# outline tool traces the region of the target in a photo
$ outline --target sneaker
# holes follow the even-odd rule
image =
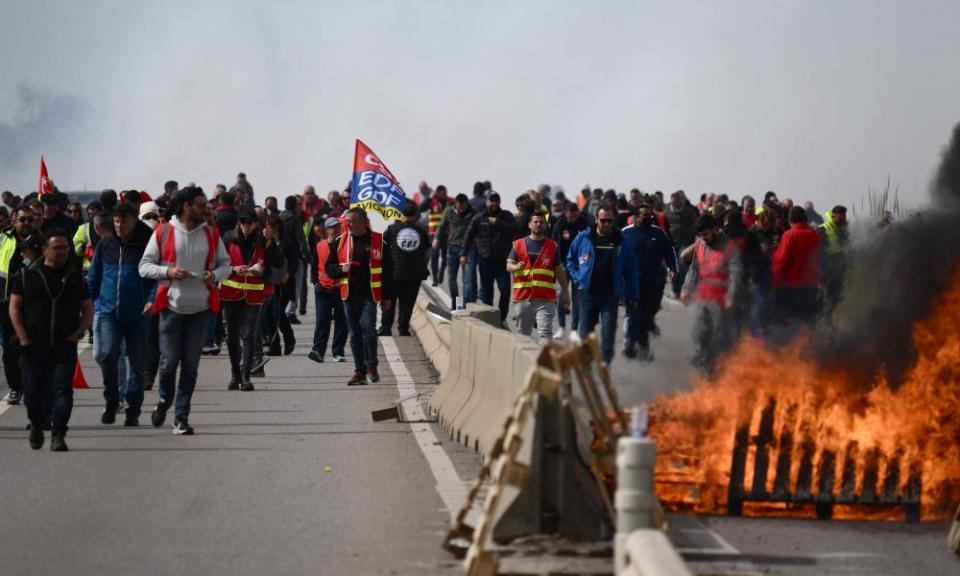
[[[201,355],[209,355],[213,354],[215,350],[219,351],[216,345],[210,344],[204,344],[201,349]]]
[[[288,315],[287,318],[291,325],[299,325],[303,323],[298,319],[296,315]]]
[[[20,404],[22,397],[22,392],[18,390],[10,390],[7,401],[8,405],[16,405]]]
[[[35,426],[30,426],[29,442],[30,446],[33,450],[39,450],[42,446],[44,442],[44,435],[43,430],[41,426],[33,427]]]
[[[316,350],[312,350],[308,353],[307,357],[311,360],[318,363],[323,363],[324,359],[322,355],[320,355]]]
[[[306,315],[306,308],[301,308],[298,310],[298,314],[301,315]]]
[[[219,345],[214,345],[213,349],[210,353],[210,354],[215,356],[220,354],[221,350],[221,346]]]
[[[275,347],[271,346],[265,354],[266,356],[271,357],[281,356],[282,354],[281,348],[278,346]]]
[[[364,373],[359,371],[355,371],[351,379],[347,385],[349,386],[366,385],[367,383],[366,378]]]
[[[255,359],[253,364],[251,368],[251,375],[258,372],[261,374],[260,377],[263,377],[264,373],[263,369],[270,360],[270,358],[261,357],[256,359]]]
[[[285,343],[283,350],[283,355],[290,355],[294,351],[296,344],[296,340],[292,340]]]
[[[638,357],[638,352],[636,343],[632,342],[627,342],[623,350],[623,355],[627,358],[633,359]]]
[[[435,280],[431,282],[432,287],[436,287],[440,286],[440,282],[436,280]]]
[[[570,333],[569,340],[572,342],[577,343],[581,342],[581,339],[578,332],[579,331],[573,330]]]
[[[153,389],[155,378],[154,374],[148,373],[144,373],[144,390],[149,391]]]
[[[240,378],[237,374],[233,374],[227,388],[229,390],[238,390],[240,387]]]
[[[188,421],[184,418],[185,419],[179,419],[174,423],[172,431],[174,435],[194,435],[194,429],[189,425]]]
[[[265,375],[265,370],[262,366],[260,369],[255,371],[251,371],[251,377],[256,378],[263,378],[267,375]]]
[[[241,391],[249,392],[250,391],[254,391],[255,389],[254,385],[252,383],[249,379],[245,379],[242,384],[240,388]]]
[[[101,423],[106,425],[110,424],[114,424],[116,421],[116,414],[117,410],[109,407],[104,410],[104,411],[101,417]]]
[[[63,433],[51,433],[51,442],[50,447],[51,451],[56,452],[65,452],[69,450],[69,449],[65,441],[65,437]]]
[[[155,408],[151,414],[151,422],[154,427],[160,427],[164,423],[167,410],[169,409],[169,406],[163,403],[158,403]]]
[[[334,354],[332,357],[335,362],[340,363],[345,362],[345,356],[343,355]]]
[[[367,379],[372,383],[379,383],[380,379],[376,366],[367,366]]]
[[[392,330],[391,328],[381,327],[377,332],[378,337],[379,336],[384,337],[392,336]]]
[[[565,331],[563,327],[558,327],[555,331],[551,337],[555,340],[559,340],[563,339]]]
[[[125,417],[123,425],[126,427],[139,427],[139,416],[132,414],[130,409],[125,410]]]

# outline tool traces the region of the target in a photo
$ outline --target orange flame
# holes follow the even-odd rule
[[[845,373],[828,371],[814,362],[808,337],[801,337],[787,347],[773,351],[758,340],[745,339],[730,353],[710,380],[698,379],[692,392],[661,398],[651,411],[651,435],[657,439],[660,452],[656,472],[657,494],[669,509],[721,514],[726,511],[737,428],[748,425],[750,437],[758,437],[765,407],[774,412],[765,491],[772,494],[782,452],[790,470],[790,486],[796,485],[805,447],[817,467],[831,469],[834,479],[831,498],[841,498],[841,486],[847,460],[856,460],[856,494],[860,494],[866,483],[882,484],[893,466],[900,465],[903,471],[890,482],[897,482],[897,494],[903,494],[912,475],[919,472],[922,482],[920,515],[925,520],[949,518],[960,499],[960,282],[960,274],[935,305],[931,316],[915,325],[913,337],[919,357],[898,389],[892,389],[878,372],[874,382],[857,382]],[[837,504],[833,515],[838,518],[900,518],[903,514],[880,506],[868,507]],[[783,501],[747,504],[744,514],[805,516],[810,513]],[[744,473],[744,493],[753,490],[755,456],[759,450],[751,444]],[[866,481],[864,461],[877,451],[883,456],[872,478]],[[817,497],[817,482],[810,489]]]

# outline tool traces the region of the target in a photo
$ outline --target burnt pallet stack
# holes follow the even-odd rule
[[[777,412],[777,401],[771,397],[762,408],[757,434],[751,437],[749,420],[740,424],[735,434],[728,498],[728,515],[741,516],[746,502],[775,502],[815,506],[818,519],[831,519],[835,505],[902,507],[905,519],[910,522],[920,521],[922,481],[919,463],[905,461],[903,449],[886,454],[873,447],[862,449],[855,440],[847,443],[842,453],[827,449],[818,449],[812,433],[812,422],[798,421],[798,406],[788,406],[784,413],[778,436],[775,419]],[[753,455],[753,474],[749,492],[744,488],[750,455]],[[800,458],[796,479],[792,478],[793,459]],[[774,475],[772,493],[767,489],[772,463]],[[771,455],[776,452],[776,464],[771,462]],[[863,479],[857,494],[858,476]],[[842,460],[838,479],[838,458]],[[907,482],[901,482],[905,473]]]

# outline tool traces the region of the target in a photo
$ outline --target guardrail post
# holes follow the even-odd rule
[[[638,408],[632,414],[631,436],[622,436],[617,443],[617,489],[615,495],[616,522],[615,553],[615,566],[617,575],[623,570],[626,556],[625,544],[632,531],[644,529],[655,529],[657,525],[655,517],[656,499],[654,488],[654,469],[657,457],[656,443],[652,439],[645,437],[645,413]]]

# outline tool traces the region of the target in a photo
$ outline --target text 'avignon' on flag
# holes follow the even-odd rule
[[[356,144],[351,193],[350,207],[361,207],[368,212],[375,212],[379,214],[386,220],[402,220],[402,213],[406,200],[406,196],[399,182],[387,167],[371,149],[358,139]]]

